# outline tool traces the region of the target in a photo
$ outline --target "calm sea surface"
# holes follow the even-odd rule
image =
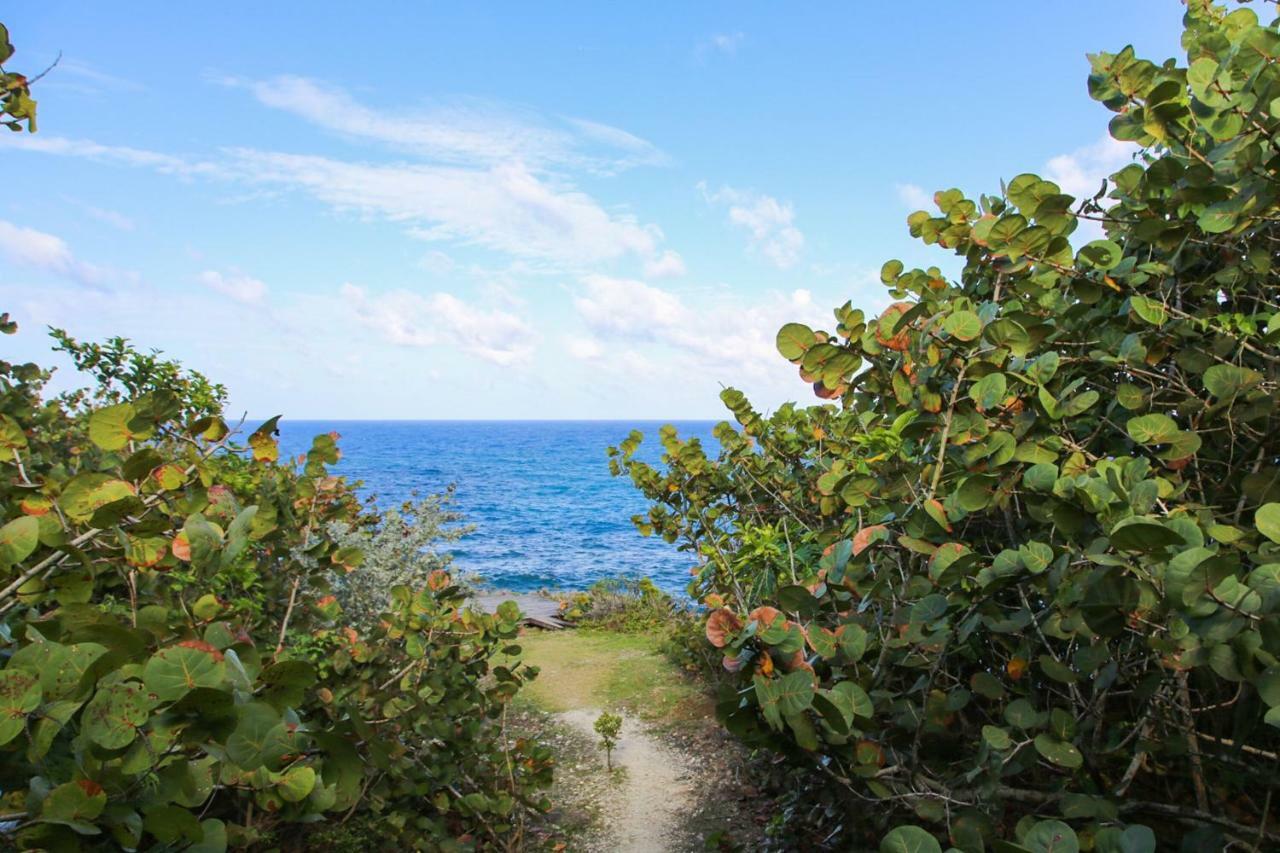
[[[396,506],[414,493],[437,493],[456,483],[456,507],[477,530],[454,545],[455,567],[481,575],[496,587],[521,591],[547,587],[581,588],[602,577],[622,575],[648,576],[669,592],[683,591],[694,559],[655,537],[642,537],[629,519],[648,506],[626,477],[613,478],[608,471],[606,448],[623,440],[633,427],[646,434],[639,456],[654,464],[662,453],[657,432],[663,422],[512,421],[495,422],[391,421],[280,421],[282,451],[296,455],[306,451],[316,433],[338,431],[343,457],[334,472],[363,482],[362,493],[377,496],[382,507]],[[710,453],[717,446],[710,433],[714,422],[674,422],[683,436],[699,436]]]

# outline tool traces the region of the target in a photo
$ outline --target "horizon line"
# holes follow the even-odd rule
[[[637,418],[432,418],[369,418],[347,417],[292,417],[280,415],[280,422],[313,422],[338,421],[368,423],[560,423],[655,423],[678,422],[717,422],[730,419],[724,418],[690,417],[658,418],[653,417]],[[245,422],[266,421],[268,417],[246,416]]]

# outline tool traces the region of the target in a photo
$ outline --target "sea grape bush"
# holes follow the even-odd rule
[[[1142,61],[1131,48],[1090,56],[1089,93],[1111,111],[1111,136],[1134,144],[1134,159],[1088,198],[1075,198],[1039,175],[1018,174],[996,194],[970,199],[956,188],[935,194],[936,210],[909,216],[911,234],[960,256],[959,278],[888,261],[880,275],[896,302],[877,318],[843,305],[830,332],[790,323],[778,333],[778,348],[826,403],[762,415],[735,389],[721,395],[738,422],[717,427],[718,456],[665,427],[661,470],[634,458],[639,433],[610,450],[615,473],[627,473],[653,506],[636,524],[696,553],[701,561],[689,589],[706,604],[705,635],[740,681],[718,708],[725,725],[745,738],[808,760],[848,805],[827,836],[831,844],[874,845],[892,851],[958,849],[1152,851],[1155,847],[1273,849],[1280,844],[1273,799],[1280,746],[1280,305],[1275,262],[1280,241],[1280,31],[1247,7],[1231,9],[1191,0],[1185,15],[1186,64]]]
[[[305,456],[281,459],[273,419],[243,437],[221,417],[222,390],[201,376],[118,340],[96,348],[55,332],[59,345],[96,380],[96,389],[58,397],[42,393],[50,373],[33,364],[0,363],[0,820],[7,841],[26,849],[224,849],[297,843],[306,824],[357,818],[377,826],[387,842],[413,849],[505,848],[519,844],[523,813],[546,806],[537,792],[549,782],[550,754],[536,742],[506,737],[506,705],[534,669],[494,663],[513,654],[519,614],[512,604],[489,616],[466,609],[464,595],[445,570],[391,588],[376,620],[344,614],[333,589],[361,571],[361,543],[375,542],[383,520],[363,512],[348,483],[328,472],[339,457],[336,435],[318,435]],[[0,327],[15,332],[6,314]]]
[[[15,53],[15,49],[10,41],[7,28],[0,23],[0,109],[4,116],[0,122],[10,130],[16,132],[25,129],[29,132],[35,132],[37,128],[36,117],[37,102],[31,97],[28,79],[22,74],[5,69],[5,65]]]

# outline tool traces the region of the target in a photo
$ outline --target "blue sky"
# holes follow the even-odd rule
[[[24,326],[4,355],[53,362],[39,328],[58,325],[85,339],[119,334],[169,353],[231,387],[234,410],[303,418],[720,418],[719,389],[734,384],[767,408],[810,395],[771,343],[779,324],[791,320],[822,324],[845,299],[872,311],[888,302],[876,275],[884,259],[949,266],[949,256],[911,241],[904,220],[938,189],[956,186],[976,195],[1025,170],[1055,178],[1070,192],[1090,191],[1130,153],[1105,137],[1107,112],[1086,97],[1087,52],[1133,46],[1152,60],[1178,55],[1181,7],[1172,0],[942,3],[374,4],[364,9],[337,3],[44,3],[14,4],[3,15],[19,51],[8,67],[35,74],[62,51],[62,63],[38,84],[40,134],[0,137],[7,189],[0,201],[0,305]]]

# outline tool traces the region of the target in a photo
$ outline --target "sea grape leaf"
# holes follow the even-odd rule
[[[196,687],[217,688],[226,680],[226,667],[222,653],[212,646],[201,641],[190,641],[162,649],[154,654],[146,663],[143,673],[144,685],[162,702],[175,701]]]

